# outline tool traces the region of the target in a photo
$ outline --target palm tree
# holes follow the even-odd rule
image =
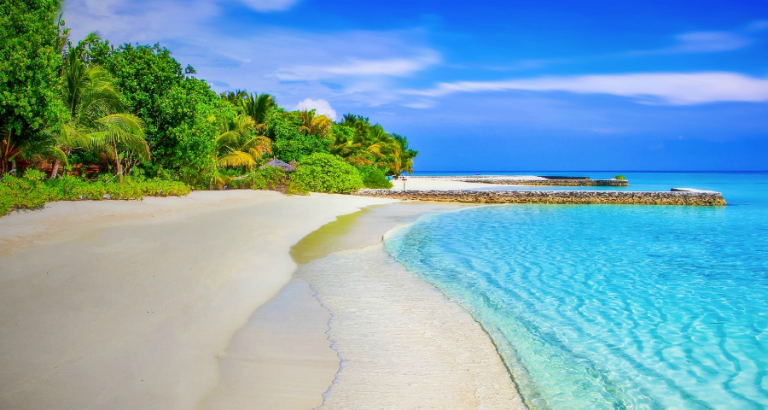
[[[67,110],[68,117],[61,126],[61,130],[56,137],[56,145],[62,151],[68,154],[72,149],[81,147],[105,151],[109,157],[113,157],[120,183],[123,184],[123,162],[128,167],[128,171],[141,160],[149,160],[150,154],[143,130],[144,126],[143,121],[134,115],[127,113],[113,79],[106,70],[98,66],[86,66],[81,56],[71,48],[64,65],[64,83],[61,96]],[[58,161],[53,167],[58,167]]]
[[[300,112],[300,118],[302,125],[299,127],[301,131],[307,134],[317,135],[324,138],[330,136],[333,123],[329,118],[324,115],[316,116],[315,113],[315,109],[311,110],[305,110]]]
[[[223,100],[228,102],[238,108],[242,107],[242,100],[248,95],[247,91],[238,89],[235,91],[226,91],[219,94],[219,97]]]
[[[244,113],[250,116],[255,122],[254,130],[260,135],[265,135],[267,131],[267,121],[271,112],[277,105],[274,99],[270,94],[264,93],[260,94],[256,93],[247,94],[242,98],[241,103]]]
[[[256,159],[261,158],[264,153],[271,152],[271,139],[258,135],[251,135],[256,123],[249,115],[241,114],[231,120],[220,119],[220,133],[215,139],[216,148],[213,160],[213,171],[208,189],[212,189],[213,184],[221,185],[224,179],[220,171],[221,168],[234,167],[244,167],[249,170],[257,163]]]
[[[331,147],[330,153],[342,156],[348,162],[356,166],[370,165],[385,171],[389,175],[399,176],[403,171],[412,173],[412,161],[417,152],[408,149],[406,138],[395,134],[390,135],[379,125],[370,125],[369,118],[348,114],[343,117],[341,124],[354,130],[354,136],[351,141],[343,140],[340,135]]]

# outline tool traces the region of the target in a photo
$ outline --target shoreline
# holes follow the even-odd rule
[[[390,408],[413,408],[409,402],[438,403],[440,408],[524,408],[508,369],[488,334],[469,313],[430,284],[413,275],[382,250],[382,235],[423,215],[475,206],[471,204],[413,203],[384,199],[315,194],[309,197],[288,197],[270,191],[199,192],[182,198],[152,198],[142,201],[52,203],[45,210],[15,213],[0,220],[3,274],[0,278],[0,348],[0,405],[9,407],[108,408],[188,409],[287,408],[343,408],[358,399],[358,407],[385,400]],[[347,297],[374,290],[378,308],[368,310],[373,333],[348,325],[352,314],[365,310]],[[360,364],[371,365],[385,353],[391,355],[377,371],[360,371]],[[339,255],[357,255],[339,266]],[[359,376],[374,373],[384,378],[368,380]],[[394,400],[405,391],[410,392],[407,400]],[[348,291],[353,280],[359,291]],[[360,272],[379,275],[361,277]],[[368,260],[367,266],[353,264]]]
[[[458,303],[449,299],[437,288],[412,274],[385,252],[382,245],[383,236],[414,221],[423,215],[456,210],[474,205],[451,204],[396,203],[382,206],[371,206],[356,213],[342,216],[309,235],[293,247],[292,253],[299,266],[294,278],[305,281],[314,292],[319,304],[329,312],[328,345],[340,358],[321,409],[350,408],[367,408],[369,403],[386,404],[387,408],[416,408],[420,406],[439,408],[498,408],[525,409],[511,374],[486,330]],[[320,242],[326,245],[320,251],[314,246]]]
[[[296,266],[290,256],[290,247],[311,232],[338,217],[366,206],[394,202],[336,195],[287,196],[265,191],[197,192],[181,198],[148,198],[143,201],[51,203],[44,210],[15,213],[0,219],[0,267],[0,399],[0,408],[195,409],[206,394],[218,384],[217,359],[250,316],[288,283]]]
[[[414,276],[384,251],[382,244],[359,249],[338,252],[305,265],[299,269],[298,276],[310,282],[318,297],[332,314],[328,333],[342,360],[337,374],[320,409],[371,408],[371,402],[388,409],[449,408],[526,409],[509,372],[488,334],[466,310],[433,286]],[[353,276],[327,275],[329,271],[343,275]]]

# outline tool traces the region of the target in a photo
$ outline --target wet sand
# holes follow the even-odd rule
[[[467,312],[432,286],[410,274],[382,250],[382,236],[391,229],[411,222],[423,215],[459,209],[467,205],[418,203],[397,203],[389,205],[368,207],[357,213],[342,216],[304,238],[292,248],[292,257],[301,264],[293,283],[281,291],[281,295],[260,308],[249,323],[249,332],[268,331],[276,321],[297,323],[308,317],[316,317],[313,330],[325,325],[327,340],[307,339],[304,331],[288,332],[261,342],[251,339],[269,360],[262,359],[266,366],[252,366],[255,372],[263,371],[262,377],[271,376],[270,383],[252,387],[269,407],[256,408],[303,409],[294,399],[302,388],[294,382],[295,375],[314,370],[312,362],[306,360],[292,372],[272,372],[267,364],[283,363],[277,368],[294,366],[296,357],[279,354],[284,348],[274,349],[275,341],[292,346],[304,345],[303,351],[322,351],[322,347],[333,349],[335,373],[324,377],[333,381],[315,406],[324,409],[406,409],[429,408],[452,409],[520,409],[524,408],[510,377],[488,336]],[[248,336],[237,333],[227,354],[239,355]],[[292,298],[291,305],[304,307],[279,314],[266,312]],[[316,304],[302,302],[303,298],[290,295],[306,294],[310,290],[316,293]],[[222,360],[222,380],[237,379],[235,369],[227,370]],[[296,291],[292,286],[305,287],[303,292]],[[222,390],[235,391],[221,384]]]

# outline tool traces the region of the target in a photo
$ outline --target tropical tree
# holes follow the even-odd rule
[[[314,108],[313,110],[305,110],[300,112],[301,125],[299,130],[306,134],[310,134],[319,136],[322,138],[330,137],[333,123],[331,119],[324,115],[316,116]]]
[[[419,152],[409,149],[407,138],[397,134],[388,134],[379,124],[371,125],[368,118],[350,114],[346,114],[340,123],[335,125],[334,132],[334,142],[329,151],[344,158],[350,163],[358,167],[371,166],[383,171],[388,175],[398,176],[403,172],[412,173],[413,159]]]
[[[242,108],[242,100],[248,95],[247,91],[238,89],[234,91],[226,91],[219,94],[219,96],[222,100],[227,102],[238,108]]]
[[[252,169],[263,154],[271,152],[271,142],[269,138],[253,134],[255,123],[251,116],[241,114],[232,119],[219,119],[221,133],[215,139],[216,151],[212,158],[213,168],[210,181],[209,189],[215,184],[221,186],[224,180],[221,168],[242,167],[248,170]]]
[[[22,153],[22,147],[27,146],[40,136],[40,131],[57,122],[61,113],[60,101],[56,97],[59,81],[58,75],[62,61],[57,48],[58,34],[64,22],[56,19],[60,8],[60,0],[39,0],[35,1],[13,0],[0,1],[0,169],[4,175],[8,170],[8,163]]]
[[[174,152],[180,149],[176,144],[178,138],[170,133],[181,125],[184,116],[177,113],[163,110],[168,106],[164,102],[174,90],[187,90],[183,85],[189,77],[185,74],[191,74],[195,70],[188,65],[185,70],[180,63],[172,57],[171,52],[158,44],[150,45],[125,44],[113,47],[107,40],[93,39],[89,42],[81,42],[82,56],[87,65],[97,65],[107,70],[114,79],[115,86],[119,88],[128,111],[144,121],[143,130],[153,158],[158,158],[158,164],[144,164],[152,174],[158,171],[158,165],[168,165]],[[214,99],[216,94],[210,91]]]
[[[60,96],[67,110],[67,116],[56,138],[57,147],[65,153],[79,147],[101,150],[115,161],[116,175],[122,184],[124,173],[128,173],[139,161],[147,161],[150,157],[149,147],[145,139],[144,124],[140,118],[127,112],[113,78],[105,69],[96,65],[86,66],[80,54],[71,48],[66,60],[64,71],[64,84]]]
[[[254,130],[260,135],[266,135],[268,129],[267,120],[272,111],[277,105],[272,95],[264,93],[260,94],[257,93],[247,94],[241,101],[241,102],[244,113],[250,116],[255,121]]]
[[[267,121],[271,112],[277,105],[270,94],[249,93],[243,90],[221,92],[219,95],[221,99],[229,103],[242,113],[251,117],[254,121],[254,130],[260,135],[266,135],[268,128]]]

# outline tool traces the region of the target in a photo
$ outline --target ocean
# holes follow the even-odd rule
[[[499,205],[474,207],[425,217],[387,238],[385,249],[416,276],[423,278],[469,311],[493,339],[529,409],[768,409],[768,173],[653,173],[624,173],[631,185],[626,190],[667,190],[676,186],[721,191],[730,205],[724,207],[601,205]],[[585,172],[592,178],[614,177],[614,173]]]

